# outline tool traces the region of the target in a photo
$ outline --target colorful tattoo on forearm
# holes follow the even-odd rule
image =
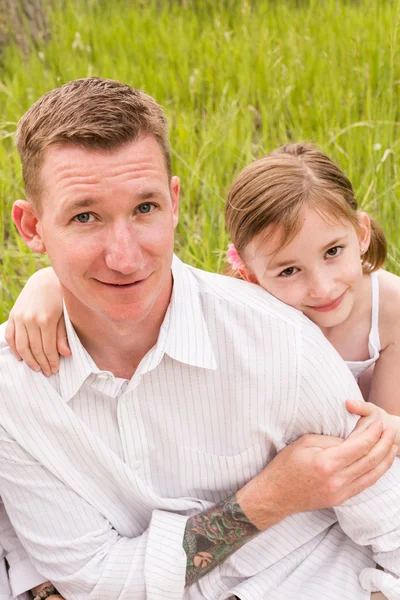
[[[190,585],[214,568],[248,541],[257,535],[259,531],[249,520],[243,512],[235,496],[219,503],[209,510],[190,518],[186,525],[183,543],[183,547],[187,555],[186,586]]]

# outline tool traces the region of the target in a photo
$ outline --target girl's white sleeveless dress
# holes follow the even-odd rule
[[[381,346],[379,332],[379,281],[378,272],[374,272],[369,276],[371,277],[372,299],[372,306],[371,327],[368,342],[368,346],[370,358],[364,361],[345,361],[357,381],[361,374],[365,371],[378,360],[381,350]]]

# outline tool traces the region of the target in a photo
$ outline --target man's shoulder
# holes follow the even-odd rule
[[[228,276],[209,272],[189,266],[188,266],[198,285],[200,295],[217,299],[222,306],[235,305],[245,307],[247,311],[256,313],[260,318],[272,318],[285,321],[293,326],[302,328],[309,320],[299,311],[285,304],[273,296],[260,286],[255,284],[249,283],[243,280]]]
[[[13,356],[11,351],[6,341],[5,336],[6,329],[8,321],[3,322],[5,323],[0,324],[0,355]],[[16,358],[15,360],[17,362],[18,362]]]
[[[20,365],[24,363],[16,359],[9,346],[5,338],[5,333],[7,325],[7,321],[0,325],[0,387],[4,382],[4,378],[7,373],[12,377],[17,374],[17,371]]]

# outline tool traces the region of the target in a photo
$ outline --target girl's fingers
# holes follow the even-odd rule
[[[62,316],[58,322],[57,327],[57,332],[56,336],[57,340],[56,342],[58,351],[61,355],[65,356],[69,356],[72,354],[69,347],[66,329],[64,316]]]
[[[363,432],[357,436],[350,435],[343,443],[338,446],[327,449],[324,460],[330,460],[332,464],[336,465],[338,469],[344,469],[359,462],[358,461],[368,455],[375,446],[381,440],[383,428],[383,424],[379,422],[374,422]],[[386,444],[386,451],[388,451],[393,442],[390,444]]]
[[[359,401],[351,400],[346,400],[346,407],[349,412],[362,416],[368,416],[372,415],[374,411],[368,403]]]
[[[7,324],[5,332],[5,339],[11,350],[17,360],[22,360],[22,359],[16,348],[16,340],[15,342],[16,332],[15,324],[14,319],[10,317]]]
[[[382,415],[375,405],[374,405],[360,401],[350,400],[346,400],[346,406],[348,411],[354,414],[360,415],[361,418],[358,421],[353,431],[349,437],[355,437],[366,430],[373,422],[382,420]]]
[[[59,369],[59,355],[57,345],[57,336],[55,327],[51,327],[47,328],[42,327],[40,331],[42,340],[43,351],[45,355],[49,365],[51,373],[57,373]]]
[[[397,452],[397,447],[394,449],[395,433],[395,429],[389,428],[384,430],[380,438],[372,448],[356,461],[351,464],[343,473],[348,479],[352,481],[377,468],[381,462],[388,458],[390,466]]]
[[[365,472],[360,477],[356,478],[348,488],[346,498],[355,496],[362,491],[375,484],[382,476],[385,473],[390,469],[396,457],[398,449],[397,446],[391,446],[390,450],[380,462],[376,466]]]
[[[29,342],[29,338],[28,333],[24,325],[19,325],[15,331],[15,343],[17,351],[20,356],[24,361],[32,370],[36,371],[40,371],[41,367],[35,359],[31,351]]]
[[[28,338],[28,342],[30,349],[31,355],[32,353],[34,359],[39,366],[43,373],[47,376],[51,376],[51,368],[48,360],[45,353],[43,345],[42,334],[41,330],[37,324],[29,322],[25,324],[25,327]]]

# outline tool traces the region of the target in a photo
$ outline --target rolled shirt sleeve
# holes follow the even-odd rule
[[[141,535],[133,539],[119,535],[107,519],[92,506],[50,473],[23,449],[0,426],[0,482],[4,504],[15,527],[36,568],[53,583],[60,593],[70,600],[89,598],[104,600],[117,597],[121,600],[140,599],[157,600],[161,597],[176,600],[183,597],[186,569],[186,557],[182,545],[186,517],[162,511],[154,510],[148,529]]]

